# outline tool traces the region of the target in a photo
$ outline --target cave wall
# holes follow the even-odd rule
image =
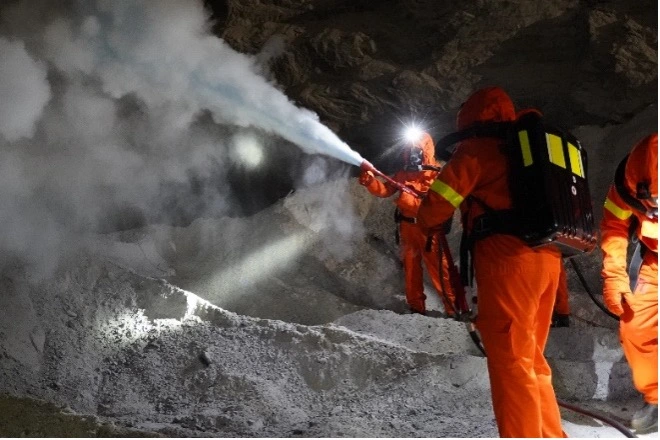
[[[657,3],[650,1],[584,1],[570,0],[536,1],[517,0],[492,2],[480,0],[439,2],[433,0],[343,1],[320,1],[231,0],[207,2],[216,13],[216,32],[237,51],[252,54],[263,63],[264,69],[295,102],[318,113],[321,119],[366,157],[389,167],[388,157],[381,157],[385,149],[395,143],[401,123],[413,118],[424,121],[431,134],[438,138],[452,129],[455,111],[472,91],[486,85],[497,84],[507,89],[520,107],[534,106],[541,109],[551,121],[568,129],[586,125],[615,125],[623,123],[657,102]],[[655,125],[647,125],[642,130],[652,131]]]

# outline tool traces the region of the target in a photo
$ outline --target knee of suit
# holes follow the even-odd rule
[[[537,350],[534,335],[534,329],[528,328],[515,320],[508,318],[483,319],[478,316],[476,325],[480,332],[486,350],[488,354],[489,364],[492,359],[495,369],[504,369],[515,368],[521,374],[525,375],[534,368],[534,361]]]

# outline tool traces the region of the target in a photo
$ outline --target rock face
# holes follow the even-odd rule
[[[471,92],[484,85],[496,84],[504,87],[521,107],[533,106],[542,109],[549,119],[569,130],[582,125],[620,124],[657,101],[657,27],[655,2],[557,0],[549,2],[517,0],[496,3],[479,0],[442,2],[432,0],[404,1],[318,1],[230,0],[206,2],[215,12],[217,33],[240,52],[255,54],[291,98],[318,113],[323,120],[369,158],[376,156],[395,141],[401,122],[413,118],[424,120],[433,135],[441,136],[452,129],[455,111]]]
[[[510,1],[504,2],[471,1],[439,2],[433,0],[403,1],[276,1],[270,0],[210,1],[206,3],[214,12],[217,34],[239,51],[252,54],[293,101],[313,110],[354,148],[386,172],[396,168],[396,147],[402,123],[421,120],[435,139],[453,131],[456,111],[470,93],[481,86],[497,84],[507,89],[519,108],[532,107],[541,109],[549,121],[575,133],[589,154],[589,176],[596,221],[600,222],[602,203],[617,164],[634,143],[657,128],[657,27],[655,2],[557,0],[549,2]],[[380,211],[365,214],[371,236],[388,239],[392,223],[386,219],[387,202],[375,201],[370,206],[382,206]],[[599,251],[578,260],[593,292],[600,292]],[[593,303],[583,294],[574,296],[575,307],[593,310]],[[573,270],[569,269],[569,282],[573,291],[585,291]],[[587,317],[599,321],[600,310]]]
[[[519,108],[532,106],[541,109],[549,121],[570,130],[579,138],[589,155],[589,177],[597,223],[602,215],[601,205],[617,164],[635,142],[657,128],[657,22],[650,12],[658,10],[654,2],[556,0],[551,2],[508,1],[495,3],[478,0],[458,2],[416,1],[308,1],[207,1],[214,13],[216,33],[237,50],[253,54],[280,87],[297,103],[313,110],[357,150],[385,170],[393,169],[397,154],[391,154],[402,124],[411,120],[422,121],[436,139],[452,131],[456,110],[471,92],[482,86],[496,84],[508,90]],[[391,228],[386,206],[390,202],[363,200],[361,206],[380,206],[379,210],[364,214],[369,236],[388,240]],[[600,292],[599,251],[577,260],[593,292]],[[574,307],[587,310],[595,308],[586,295],[574,295]],[[571,291],[584,292],[575,272],[569,268]],[[600,310],[586,317],[599,321]]]

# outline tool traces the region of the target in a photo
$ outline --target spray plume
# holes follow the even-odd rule
[[[252,127],[281,136],[308,153],[327,155],[359,167],[364,160],[320,121],[313,112],[297,107],[260,73],[264,71],[257,58],[238,53],[210,32],[209,14],[201,0],[69,0],[62,2],[15,0],[0,5],[0,149],[4,155],[0,167],[0,204],[5,208],[0,215],[0,249],[49,256],[68,246],[66,231],[95,224],[111,210],[126,206],[153,218],[171,198],[179,204],[192,203],[186,195],[193,189],[206,210],[205,215],[223,215],[231,210],[232,194],[217,181],[227,181],[227,149],[235,130],[226,127]],[[202,115],[210,115],[214,124],[199,121]]]
[[[328,155],[357,166],[362,158],[324,125],[313,112],[298,108],[280,91],[261,76],[253,58],[236,52],[222,40],[209,33],[208,13],[198,1],[165,0],[156,2],[145,0],[97,0],[93,6],[86,6],[77,20],[58,20],[46,28],[46,40],[55,41],[64,34],[68,37],[58,52],[54,47],[55,57],[52,61],[64,71],[81,70],[102,79],[104,91],[117,98],[135,92],[151,106],[175,105],[180,108],[181,123],[187,123],[201,109],[210,110],[218,122],[227,122],[241,126],[253,126],[276,134],[299,146],[306,152]],[[82,54],[78,59],[71,59],[71,52]]]

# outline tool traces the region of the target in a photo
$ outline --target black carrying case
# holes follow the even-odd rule
[[[523,116],[514,123],[514,130],[509,131],[507,145],[510,161],[510,189],[513,203],[520,220],[520,238],[533,247],[551,244],[558,246],[564,256],[568,256],[591,251],[596,247],[597,235],[595,228],[592,203],[587,178],[587,154],[577,139],[569,134],[544,124],[541,116],[535,113],[530,113]]]

